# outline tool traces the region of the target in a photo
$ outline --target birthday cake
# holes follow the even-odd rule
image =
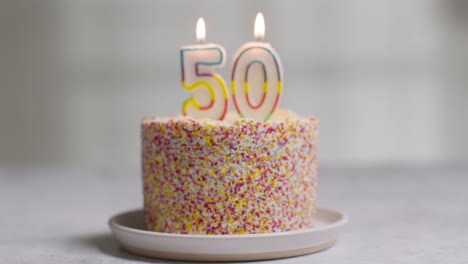
[[[285,110],[276,110],[268,121],[257,121],[228,113],[224,120],[196,119],[185,116],[170,118],[145,118],[142,122],[142,155],[144,198],[144,220],[147,229],[159,232],[188,234],[248,234],[290,231],[313,227],[314,220],[317,177],[316,146],[318,138],[318,121],[315,117],[305,118]]]
[[[318,135],[318,121],[315,117],[305,118],[286,110],[277,109],[283,84],[283,74],[281,60],[270,44],[262,41],[264,36],[264,17],[258,12],[254,30],[256,41],[244,43],[232,57],[231,84],[232,101],[237,113],[227,113],[229,97],[224,79],[214,71],[225,64],[226,54],[224,47],[214,43],[204,43],[205,31],[203,18],[198,18],[197,33],[198,44],[182,46],[180,50],[182,85],[192,96],[182,104],[182,115],[171,118],[145,118],[142,122],[142,152],[144,211],[144,220],[146,228],[151,231],[180,234],[224,235],[229,234],[255,234],[298,230],[313,227],[314,221],[317,175],[316,146]]]

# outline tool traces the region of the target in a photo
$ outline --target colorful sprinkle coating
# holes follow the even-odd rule
[[[239,234],[289,231],[312,227],[315,210],[316,184],[317,179],[316,144],[318,139],[317,118],[304,118],[283,110],[277,110],[270,120],[266,122],[235,118],[231,112],[224,121],[212,120],[195,120],[188,117],[178,117],[170,119],[147,118],[142,121],[142,154],[145,224],[147,229],[160,232],[188,234]]]

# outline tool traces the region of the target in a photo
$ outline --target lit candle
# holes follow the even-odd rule
[[[234,105],[241,117],[244,117],[267,121],[273,113],[279,101],[282,88],[283,76],[282,65],[279,56],[269,43],[262,42],[265,32],[265,25],[263,15],[258,12],[255,22],[254,34],[257,41],[246,43],[238,49],[233,58],[231,77],[231,88]]]
[[[199,44],[182,46],[180,52],[181,59],[182,87],[191,93],[191,97],[185,101],[182,107],[183,114],[196,118],[224,119],[228,106],[228,94],[225,82],[223,78],[215,73],[215,68],[224,66],[226,55],[225,49],[221,45],[212,43],[205,44],[205,24],[202,18],[198,19],[196,33]]]

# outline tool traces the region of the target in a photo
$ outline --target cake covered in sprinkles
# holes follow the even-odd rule
[[[225,120],[197,120],[183,116],[172,118],[145,118],[142,122],[142,155],[144,198],[144,220],[146,229],[159,232],[186,234],[251,234],[290,231],[313,227],[314,220],[317,177],[316,146],[318,138],[318,122],[315,117],[305,118],[284,110],[277,110],[268,122],[240,118],[233,114],[228,114]]]

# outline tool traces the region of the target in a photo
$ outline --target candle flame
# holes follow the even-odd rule
[[[197,40],[201,43],[205,41],[206,34],[205,23],[202,17],[200,17],[197,22],[196,31],[196,36]]]
[[[265,34],[265,23],[264,18],[261,12],[258,12],[255,20],[254,31],[254,35],[256,39],[257,40],[261,40],[264,38]]]

